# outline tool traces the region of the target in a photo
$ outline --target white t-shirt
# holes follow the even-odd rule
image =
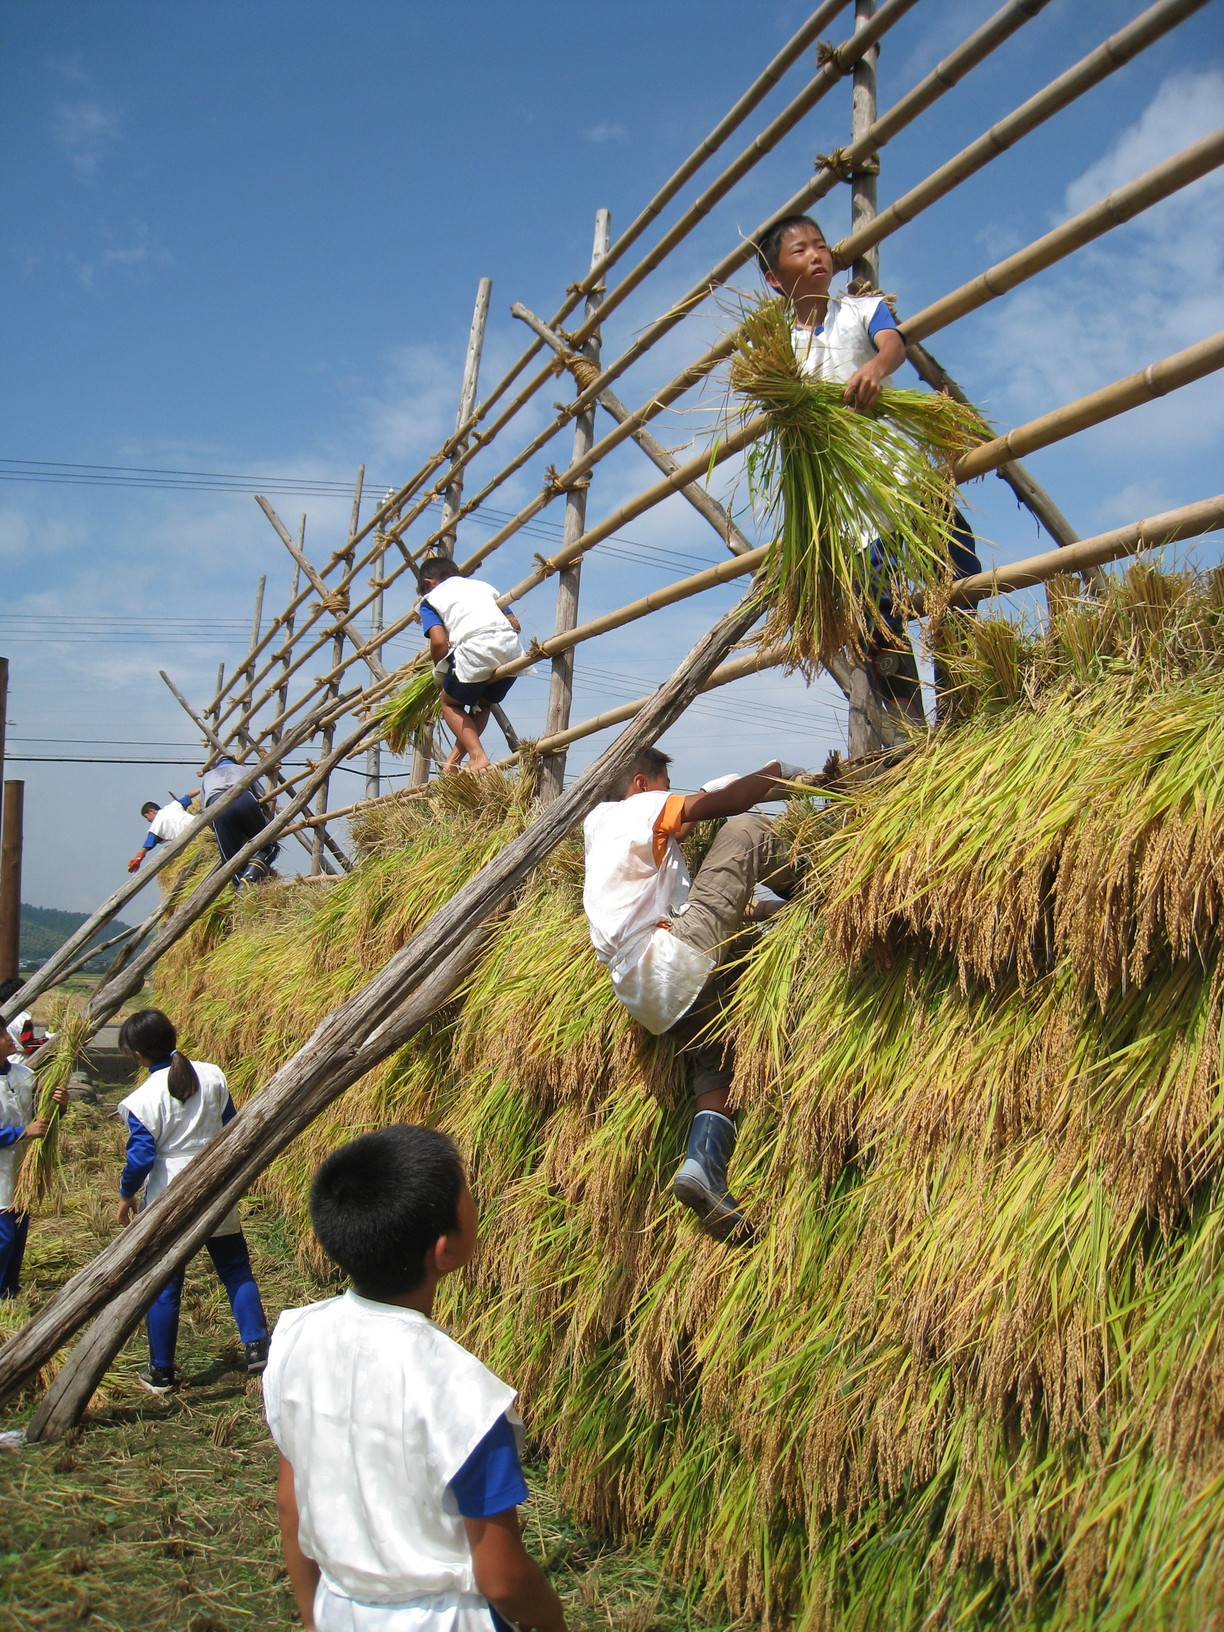
[[[9,1059],[9,1073],[0,1077],[0,1126],[24,1128],[33,1118],[36,1073],[19,1057]],[[14,1206],[17,1178],[29,1146],[25,1139],[0,1147],[0,1210],[11,1210]]]
[[[133,1115],[152,1136],[157,1154],[145,1185],[145,1205],[150,1205],[221,1130],[223,1113],[230,1096],[225,1075],[214,1063],[192,1061],[200,1088],[183,1103],[174,1098],[167,1089],[168,1067],[152,1072],[142,1084],[116,1106],[117,1112],[126,1125],[128,1114]],[[214,1230],[213,1235],[233,1234],[241,1229],[237,1208],[231,1208]]]
[[[522,655],[522,647],[516,632],[497,602],[497,590],[483,581],[455,575],[430,588],[423,601],[442,619],[453,658],[456,679],[463,684],[476,683],[488,679],[501,664],[513,661]]]
[[[293,1469],[301,1548],[320,1565],[325,1594],[354,1601],[352,1615],[335,1624],[400,1632],[489,1632],[492,1622],[487,1602],[477,1587],[466,1529],[448,1485],[515,1397],[515,1392],[420,1312],[367,1299],[350,1290],[342,1296],[282,1313],[274,1330],[263,1385],[264,1409],[273,1439]]]
[[[714,958],[686,944],[663,925],[687,899],[691,881],[680,847],[674,838],[656,844],[655,826],[670,796],[665,790],[653,790],[597,805],[584,821],[586,875],[582,900],[598,961],[609,966],[614,990],[633,1018],[655,1035],[665,1032],[692,1006],[715,966]]]
[[[870,323],[882,305],[887,309],[887,303],[879,296],[830,295],[824,322],[819,331],[803,328],[792,322],[792,338],[795,351],[802,372],[813,377],[845,383],[865,364],[876,359],[878,352],[870,331]],[[893,381],[890,375],[882,380],[881,387],[892,387]]]
[[[149,824],[149,830],[157,839],[168,842],[176,838],[188,828],[196,818],[176,800],[159,809]]]

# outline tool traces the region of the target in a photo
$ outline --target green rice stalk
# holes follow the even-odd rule
[[[430,667],[422,667],[411,673],[405,684],[382,701],[372,713],[371,722],[391,751],[397,754],[405,754],[419,730],[440,718],[442,693]]]
[[[915,587],[931,591],[950,580],[948,545],[955,486],[950,473],[958,457],[983,437],[985,427],[973,411],[940,394],[886,389],[870,412],[862,414],[842,403],[843,385],[804,377],[796,358],[785,303],[772,298],[745,312],[730,369],[730,387],[744,402],[744,415],[763,410],[771,427],[748,454],[749,485],[755,507],[776,533],[767,568],[765,644],[785,644],[797,666],[826,663],[842,649],[860,657],[878,634],[888,635],[880,613],[881,596],[889,594],[903,614]],[[869,551],[875,537],[886,541],[887,565],[873,572]]]
[[[87,1047],[91,1032],[83,1007],[66,998],[52,1013],[50,1028],[55,1034],[53,1054],[38,1069],[38,1090],[35,1117],[48,1119],[50,1124],[46,1134],[35,1142],[19,1172],[14,1206],[19,1211],[27,1211],[54,1189],[63,1187],[63,1169],[60,1148],[61,1109],[52,1100],[52,1093],[68,1084],[74,1072],[89,1063]]]

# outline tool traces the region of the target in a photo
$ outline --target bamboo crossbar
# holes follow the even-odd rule
[[[1205,4],[1208,0],[1160,0],[995,124],[862,227],[834,246],[835,266],[845,266],[917,216],[1031,132],[1123,66]]]
[[[583,278],[572,285],[549,326],[558,326],[603,279],[612,265],[622,258],[688,179],[716,152],[816,39],[825,26],[848,4],[850,0],[826,0],[807,19],[727,113],[656,192],[650,201]],[[456,431],[413,477],[386,500],[370,526],[392,516],[432,473],[458,452],[463,441],[476,431],[490,411],[540,351],[540,344],[532,343]],[[518,406],[523,406],[548,377],[548,372],[538,378],[521,397]],[[369,525],[353,540],[358,543],[370,531]],[[489,433],[482,434],[481,441],[491,440]]]
[[[840,183],[838,171],[822,165],[815,179],[776,211],[664,315],[654,321],[621,356],[605,366],[596,380],[589,385],[463,508],[470,514],[568,423],[706,297],[755,254],[755,245],[773,218],[804,210]],[[1011,0],[869,127],[863,137],[842,151],[847,164],[875,153],[1047,4],[1049,0]],[[580,475],[711,371],[734,347],[733,337],[726,337],[661,391],[628,423],[595,445],[581,469],[572,466],[562,473],[555,487],[545,491],[465,562],[462,570],[469,571],[548,504],[557,490]]]
[[[998,468],[1002,464],[1053,443],[1184,386],[1224,366],[1224,330],[1112,384],[1077,399],[978,446],[957,463],[953,473],[958,483]]]
[[[920,340],[1002,295],[1078,249],[1224,164],[1224,125],[1108,195],[1059,226],[905,320],[901,326],[905,339]]]
[[[1065,574],[1074,574],[1150,549],[1206,534],[1224,527],[1224,493],[1165,512],[1078,542],[959,580],[953,587],[947,601],[950,606],[971,605],[991,597],[1017,591]],[[924,610],[921,596],[915,598],[915,610],[921,615]]]

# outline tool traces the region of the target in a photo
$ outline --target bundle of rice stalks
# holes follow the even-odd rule
[[[68,1085],[73,1073],[90,1061],[86,1046],[92,1031],[82,1008],[69,999],[53,1010],[49,1029],[55,1034],[55,1050],[38,1071],[38,1092],[35,1117],[49,1120],[50,1126],[42,1139],[35,1141],[18,1175],[15,1203],[17,1211],[28,1211],[34,1203],[40,1201],[56,1186],[62,1186],[62,1165],[60,1151],[61,1111],[51,1098],[55,1091]]]
[[[942,395],[906,390],[885,390],[870,413],[861,413],[842,403],[843,385],[804,377],[797,360],[785,303],[769,298],[744,315],[729,380],[748,411],[765,411],[771,428],[748,454],[749,486],[755,506],[777,530],[768,570],[765,644],[786,644],[796,664],[825,663],[843,648],[862,656],[877,632],[886,631],[880,608],[884,596],[904,615],[913,588],[933,589],[950,578],[948,542],[955,485],[950,472],[957,459],[986,434],[981,421],[971,410]],[[883,566],[872,567],[871,546],[877,538],[885,541]]]
[[[440,718],[441,709],[441,690],[430,667],[426,666],[412,672],[403,686],[380,702],[371,716],[371,723],[394,754],[406,753],[418,731]]]

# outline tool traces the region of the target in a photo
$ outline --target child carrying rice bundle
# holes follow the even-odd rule
[[[953,466],[984,432],[976,414],[946,396],[891,388],[891,373],[905,357],[905,342],[884,298],[831,295],[833,257],[818,226],[809,217],[791,216],[774,224],[758,245],[758,260],[767,284],[781,296],[747,313],[730,373],[732,388],[771,418],[771,431],[749,455],[750,481],[779,522],[765,640],[788,643],[797,663],[825,663],[842,649],[868,659],[882,704],[919,716],[917,669],[903,630],[910,592],[979,570],[972,533],[954,503]]]

